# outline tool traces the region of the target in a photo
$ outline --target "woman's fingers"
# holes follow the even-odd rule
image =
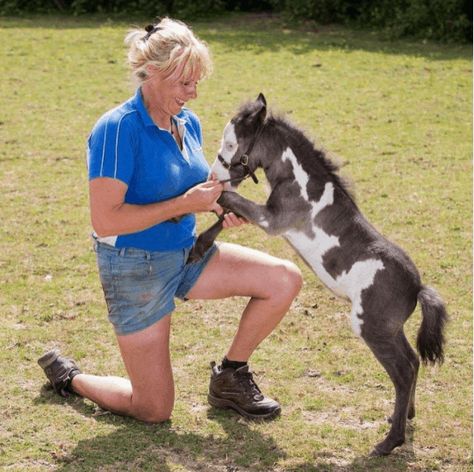
[[[237,227],[242,225],[248,223],[244,218],[238,216],[231,212],[226,214],[225,214],[224,218],[223,225],[224,228],[228,228]]]
[[[224,213],[224,209],[216,202],[215,204],[214,202],[213,208],[210,210],[213,212],[218,216],[220,216]]]

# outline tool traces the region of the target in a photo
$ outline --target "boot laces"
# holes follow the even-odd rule
[[[253,378],[253,374],[250,372],[238,372],[238,378],[239,382],[249,394],[253,397],[257,397],[260,399],[264,398],[259,388]]]

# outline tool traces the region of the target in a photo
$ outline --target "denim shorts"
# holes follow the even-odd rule
[[[215,244],[207,251],[202,259],[194,263],[186,264],[191,248],[168,252],[157,252],[131,248],[118,248],[95,241],[95,247],[100,277],[108,309],[109,319],[118,335],[125,335],[145,329],[175,310],[175,297],[186,300],[186,295],[194,285],[217,248]]]

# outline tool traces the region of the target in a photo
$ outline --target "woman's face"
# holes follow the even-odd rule
[[[154,68],[149,70],[149,78],[145,83],[142,89],[146,87],[150,100],[150,104],[154,111],[160,112],[166,115],[175,115],[180,113],[182,107],[190,100],[197,98],[197,90],[200,74],[199,70],[192,76],[186,78],[183,74],[184,65],[181,65],[171,76],[166,76],[158,70]]]

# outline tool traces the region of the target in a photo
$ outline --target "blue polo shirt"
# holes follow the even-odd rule
[[[120,180],[127,185],[124,202],[131,204],[148,204],[167,200],[182,194],[192,187],[208,179],[209,167],[203,155],[201,126],[196,115],[185,107],[174,119],[182,139],[183,149],[181,150],[169,131],[157,127],[146,110],[140,88],[134,97],[102,116],[95,125],[88,139],[88,160],[89,181],[102,176]],[[118,235],[97,239],[118,248],[130,247],[153,251],[172,251],[191,247],[194,243],[196,228],[195,215],[189,214],[184,216],[177,222],[166,221],[139,232]]]

